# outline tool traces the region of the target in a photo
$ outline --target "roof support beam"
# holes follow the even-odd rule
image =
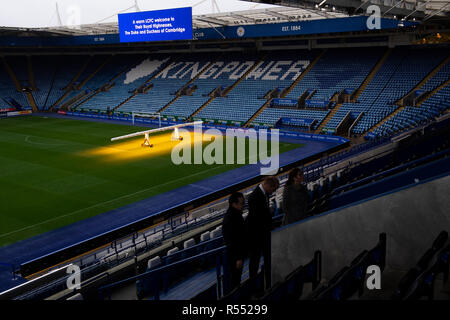
[[[250,21],[254,23],[256,23],[256,19],[238,14],[234,13],[230,13],[229,15],[236,18],[245,20]]]
[[[195,19],[197,20],[206,22],[216,24],[216,25],[225,26],[229,25],[230,24],[226,21],[211,17],[203,16],[196,16]]]
[[[264,13],[269,15],[283,19],[290,21],[292,20],[290,16],[277,12],[266,9],[265,8],[265,12]]]

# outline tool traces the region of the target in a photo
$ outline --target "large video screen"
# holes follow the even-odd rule
[[[187,40],[192,39],[192,7],[181,8],[162,10],[141,12],[118,14],[119,26],[120,42],[135,42],[158,41],[181,40]]]

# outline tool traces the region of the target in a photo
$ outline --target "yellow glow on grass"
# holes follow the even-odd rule
[[[192,148],[194,145],[194,132],[186,133],[180,132],[180,136],[184,138],[182,141],[171,141],[172,132],[169,133],[154,135],[155,136],[150,135],[149,139],[153,147],[143,146],[142,145],[144,141],[144,136],[115,142],[111,142],[111,145],[97,148],[82,152],[82,155],[100,157],[107,161],[124,161],[145,158],[149,158],[161,155],[170,154],[172,150],[176,145],[180,144],[180,147],[190,143]],[[208,135],[202,134],[202,141],[195,140],[196,145],[203,142],[207,143],[211,141],[212,135]],[[186,135],[190,133],[190,142]]]

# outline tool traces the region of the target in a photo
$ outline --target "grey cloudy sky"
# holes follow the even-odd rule
[[[55,26],[59,25],[56,13],[56,3],[58,4],[62,25],[73,24],[73,20],[80,20],[81,24],[87,24],[96,23],[100,21],[107,22],[117,21],[117,13],[134,6],[135,0],[16,0],[10,1],[2,0],[0,6],[0,26],[17,27],[38,27]],[[211,0],[139,0],[137,2],[141,11],[145,11],[183,7],[193,7],[193,15],[207,14],[221,12],[230,12],[246,10],[267,8],[272,6],[236,0],[216,0],[217,8]],[[123,12],[132,12],[136,10],[131,9]]]

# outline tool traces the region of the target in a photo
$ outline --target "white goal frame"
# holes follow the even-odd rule
[[[161,114],[158,112],[154,112],[136,111],[132,111],[132,125],[135,125],[135,116],[155,117],[158,117],[159,127],[160,129],[161,127]]]

